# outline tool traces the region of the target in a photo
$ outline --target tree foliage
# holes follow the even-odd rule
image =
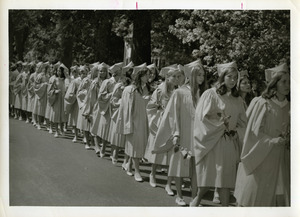
[[[132,58],[137,65],[143,62],[149,63],[156,59],[160,60],[159,67],[175,63],[186,64],[196,58],[201,58],[204,65],[210,76],[216,71],[216,64],[235,60],[240,69],[245,69],[249,71],[251,78],[260,84],[264,79],[264,69],[277,65],[283,57],[289,65],[290,57],[290,12],[281,10],[244,10],[151,10],[144,11],[128,10],[9,10],[9,56],[11,61],[24,60],[63,61],[68,67],[75,62],[82,64],[103,61],[109,64],[122,61],[124,49],[124,40],[132,39],[133,51]]]
[[[261,10],[257,11],[234,11],[220,10],[216,11],[210,10],[185,10],[180,12],[180,16],[176,19],[175,24],[170,26],[169,31],[180,39],[182,43],[192,46],[193,43],[199,51],[205,65],[211,74],[216,71],[216,64],[231,61],[236,61],[240,69],[248,70],[252,79],[261,84],[264,79],[264,70],[279,64],[280,60],[285,59],[289,64],[290,58],[290,11],[284,11]]]

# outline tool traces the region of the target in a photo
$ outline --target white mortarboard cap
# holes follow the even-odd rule
[[[147,64],[145,63],[142,64],[138,66],[135,66],[133,69],[133,73],[132,74],[133,76],[137,75],[137,73],[144,69],[147,69]]]
[[[109,70],[112,75],[114,75],[118,70],[120,75],[120,73],[123,65],[123,62],[119,62],[121,63],[117,63],[110,67]]]
[[[236,62],[229,62],[231,63],[219,64],[217,66],[217,72],[219,77],[223,75],[226,70],[226,69],[231,68],[235,68],[237,71],[237,67]]]
[[[90,64],[89,67],[92,68],[100,64],[100,62],[97,62]]]
[[[284,74],[289,72],[289,71],[288,67],[286,63],[282,63],[284,64],[280,64],[280,65],[273,68],[267,69],[265,71],[265,79],[267,82],[268,83],[275,77],[281,74]]]
[[[98,64],[92,67],[93,68],[94,67],[98,67],[99,71],[100,70],[104,68],[106,68],[108,70],[109,69],[109,65],[105,64],[107,63],[102,62],[101,64]]]
[[[124,74],[125,73],[130,69],[134,67],[134,65],[132,61],[130,61],[127,65],[122,68],[122,73]]]
[[[238,74],[238,78],[237,87],[241,86],[240,85],[241,79],[245,78],[246,76],[248,78],[249,77],[248,72],[247,70],[241,70],[243,71],[239,71]]]
[[[178,68],[178,65],[177,64],[174,64],[161,68],[159,75],[162,77],[166,77],[167,73],[169,70]]]
[[[197,67],[202,68],[202,64],[200,59],[197,60],[192,62],[185,65],[184,66],[184,71],[185,77],[190,79],[191,73],[193,68]]]
[[[36,71],[39,72],[40,72],[41,68],[42,68],[43,62],[38,62],[36,65]]]
[[[65,77],[68,77],[69,73],[69,70],[62,62],[59,67],[64,68],[64,71]]]

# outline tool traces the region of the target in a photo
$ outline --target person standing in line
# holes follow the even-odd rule
[[[82,78],[82,81],[78,87],[77,96],[76,96],[79,109],[78,113],[77,122],[77,129],[78,129],[84,133],[83,142],[84,143],[88,142],[85,136],[84,129],[82,123],[84,120],[85,119],[82,114],[83,114],[84,107],[87,94],[89,88],[91,83],[91,75],[88,67],[87,66],[83,66],[82,70],[85,70],[87,75],[86,77]]]
[[[83,70],[81,70],[82,68],[75,66],[73,69],[72,76],[73,78],[66,92],[64,100],[65,106],[65,111],[67,115],[68,121],[68,125],[72,127],[73,129],[74,134],[75,134],[73,139],[72,142],[77,142],[78,136],[78,132],[76,127],[78,115],[78,110],[79,110],[76,96],[78,89],[79,86],[82,80],[83,79],[80,78],[85,76],[84,74],[83,76],[80,74],[86,72]]]
[[[116,84],[112,93],[110,104],[111,122],[109,131],[108,140],[109,141],[111,145],[111,150],[112,162],[115,166],[116,165],[118,160],[119,150],[120,148],[124,149],[125,147],[125,136],[121,134],[116,133],[116,124],[120,106],[122,94],[125,87],[131,84],[132,81],[131,76],[133,71],[133,67],[134,65],[131,61],[130,63],[123,67],[122,69],[122,73],[121,77],[117,83]],[[126,165],[128,161],[128,155],[124,154],[124,161],[122,165],[122,169],[126,170]]]
[[[14,93],[13,88],[15,81],[16,78],[18,74],[18,71],[16,69],[16,64],[12,63],[10,63],[9,70],[9,112],[11,117],[13,117],[15,116],[14,105],[15,97]]]
[[[47,94],[47,101],[45,115],[46,122],[48,122],[47,129],[51,135],[53,133],[52,128],[53,123],[50,120],[50,115],[52,107],[51,106],[49,101],[48,94],[53,83],[56,79],[56,71],[61,63],[62,62],[58,62],[55,64],[50,66],[49,70],[50,75],[49,73],[50,78],[48,79]]]
[[[29,123],[29,118],[27,110],[28,100],[28,96],[27,85],[29,77],[29,63],[25,62],[26,63],[23,63],[22,81],[21,88],[22,103],[21,110],[22,110],[25,117],[26,123]]]
[[[56,72],[56,77],[49,90],[48,95],[49,102],[51,106],[50,117],[50,121],[54,124],[56,132],[55,131],[54,137],[58,138],[59,134],[63,136],[65,135],[63,131],[63,125],[66,121],[66,116],[64,110],[64,104],[65,88],[65,84],[64,80],[67,74],[67,70],[66,66],[62,63],[58,68]],[[59,126],[57,125],[60,125],[60,133],[58,128]]]
[[[252,100],[247,110],[247,115],[249,119],[245,134],[241,158],[241,162],[238,169],[236,185],[234,195],[239,206],[290,206],[290,101],[290,78],[289,71],[286,62],[276,67],[265,70],[265,78],[267,83],[267,87],[260,97],[257,97]]]
[[[93,117],[94,106],[97,101],[97,97],[99,88],[99,79],[98,81],[99,73],[99,69],[98,65],[94,65],[91,71],[90,78],[90,84],[87,90],[87,93],[83,104],[82,111],[82,116],[83,116],[81,124],[81,128],[84,132],[84,135],[86,139],[86,143],[85,148],[86,150],[90,150],[94,149],[94,142],[93,137],[90,132],[91,132],[91,128],[93,124],[95,117]]]
[[[153,93],[149,102],[147,106],[147,112],[149,124],[149,135],[148,142],[145,153],[145,157],[149,163],[152,163],[151,172],[149,176],[149,183],[152,187],[156,187],[156,176],[157,166],[160,165],[169,166],[169,158],[168,153],[156,154],[152,154],[154,147],[154,142],[161,119],[168,102],[172,94],[179,83],[179,79],[181,75],[181,71],[179,70],[177,65],[173,66],[168,66],[161,69],[160,73],[165,79],[163,83],[161,83]],[[171,184],[172,178],[168,176],[167,183],[165,189],[169,196],[175,195],[171,188]]]
[[[30,123],[32,115],[31,112],[32,112],[31,107],[31,102],[29,90],[31,86],[32,89],[32,84],[30,84],[30,79],[31,75],[35,72],[35,62],[33,61],[27,65],[28,69],[28,73],[26,77],[26,92],[27,96],[26,101],[26,123]]]
[[[186,83],[182,86],[174,91],[174,93],[170,99],[164,113],[155,141],[155,147],[153,153],[161,153],[167,150],[171,152],[168,176],[174,177],[177,191],[176,203],[181,206],[187,205],[183,198],[182,191],[182,177],[191,178],[192,192],[192,197],[196,197],[196,184],[195,167],[193,145],[193,134],[195,110],[199,98],[206,88],[206,75],[200,60],[198,60],[184,66],[184,72],[186,76]]]
[[[101,69],[101,72],[106,72],[106,77],[102,76],[101,78],[103,79],[101,83],[97,99],[97,109],[95,109],[95,113],[94,116],[98,116],[97,122],[96,120],[92,129],[92,133],[100,138],[101,138],[102,143],[102,147],[100,149],[96,150],[97,154],[102,158],[105,156],[105,152],[107,144],[109,143],[108,141],[108,137],[111,119],[110,108],[110,101],[115,84],[118,82],[121,76],[122,67],[124,62],[120,62],[115,64],[109,68],[103,69]],[[108,70],[112,77],[108,78],[107,79],[108,75],[107,76]]]
[[[90,126],[91,143],[95,145],[94,149],[97,155],[98,155],[100,151],[99,142],[101,139],[96,135],[98,128],[98,127],[100,120],[100,115],[99,109],[100,105],[98,99],[97,101],[99,94],[99,90],[104,80],[108,78],[109,74],[108,70],[109,66],[103,62],[99,65],[94,65],[99,68],[98,69],[99,71],[94,83],[91,84],[92,91],[88,91],[92,94],[92,100],[95,102],[90,106],[92,106],[91,115],[90,114],[91,119]]]
[[[128,164],[126,168],[128,175],[133,176],[131,160],[134,162],[135,171],[134,173],[134,177],[136,181],[141,182],[143,181],[140,171],[139,165],[140,161],[143,157],[148,138],[148,123],[146,111],[146,106],[150,98],[150,88],[148,84],[149,70],[146,66],[146,62],[144,64],[134,67],[133,74],[133,83],[125,88],[123,92],[120,107],[117,123],[117,128],[116,132],[125,135],[125,154],[129,155],[129,160]]]
[[[251,95],[250,97],[251,87],[248,73],[245,69],[244,71],[239,71],[238,77],[237,88],[240,96],[243,100],[243,102],[245,110],[247,110],[248,104],[249,106]],[[216,187],[215,189],[213,201],[215,203],[220,203],[220,200],[218,190]],[[242,144],[244,136],[244,129],[237,133],[239,133],[239,137],[240,141],[239,144]],[[241,146],[240,149],[241,151]]]
[[[15,73],[17,74],[16,79],[14,83],[13,89],[14,97],[14,101],[15,119],[23,120],[22,119],[22,114],[21,110],[22,106],[22,92],[21,90],[23,74],[22,71],[23,68],[22,63],[20,60],[17,64],[17,68]]]
[[[47,103],[47,93],[48,81],[46,76],[46,72],[47,72],[50,66],[48,62],[44,62],[46,63],[42,63],[37,72],[37,75],[34,84],[34,90],[36,95],[33,109],[33,114],[35,114],[37,118],[37,129],[40,130],[41,130],[42,119],[44,118],[45,114],[46,107]]]
[[[31,62],[30,73],[32,74],[30,74],[27,86],[28,94],[28,107],[27,105],[28,112],[30,112],[32,116],[32,120],[31,122],[35,127],[36,123],[36,118],[34,114],[32,113],[34,105],[35,96],[34,87],[34,82],[37,74],[37,70],[35,70],[39,67],[34,63],[36,62]]]
[[[236,171],[237,162],[240,160],[239,141],[237,130],[246,126],[247,120],[242,99],[239,96],[236,86],[237,85],[238,73],[237,66],[235,62],[223,64],[217,65],[219,79],[215,87],[209,89],[203,93],[200,99],[195,112],[194,131],[194,146],[196,169],[198,190],[197,195],[189,206],[199,206],[201,199],[210,187],[217,187],[219,193],[222,206],[229,206],[230,190],[235,187]]]

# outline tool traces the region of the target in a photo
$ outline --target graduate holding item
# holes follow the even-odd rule
[[[152,152],[154,148],[154,142],[157,132],[159,126],[165,109],[170,98],[175,89],[179,83],[179,77],[181,76],[181,72],[178,68],[177,64],[173,64],[175,65],[168,66],[161,69],[160,73],[161,77],[165,78],[165,81],[157,87],[157,88],[153,93],[149,102],[147,106],[147,110],[149,129],[149,135],[148,142],[145,153],[145,157],[149,163],[152,163],[151,172],[149,176],[149,182],[152,187],[156,187],[156,172],[158,165],[169,166],[168,152],[160,154],[153,154]],[[171,184],[172,178],[168,177],[167,184],[165,188],[169,195],[175,195],[171,189]]]
[[[247,111],[247,115],[249,119],[245,134],[243,147],[241,157],[241,162],[239,166],[235,191],[234,195],[239,206],[290,206],[290,104],[289,100],[290,88],[290,79],[289,70],[285,62],[277,67],[265,70],[265,76],[267,84],[267,88],[262,94],[262,96],[254,98],[251,102]]]
[[[239,141],[237,130],[246,126],[247,120],[242,99],[240,98],[236,87],[238,76],[237,66],[235,62],[224,64],[217,65],[219,79],[215,87],[209,89],[203,93],[200,99],[195,112],[194,133],[194,145],[197,181],[198,190],[197,195],[189,206],[198,206],[205,193],[212,187],[217,187],[219,193],[222,206],[229,206],[230,190],[235,187],[236,173],[236,164],[240,160]]]
[[[206,88],[206,82],[204,69],[200,61],[198,60],[184,66],[184,72],[187,78],[185,85],[175,90],[174,93],[170,99],[163,115],[155,140],[155,147],[152,153],[162,153],[168,150],[171,154],[170,158],[168,176],[171,177],[175,177],[175,181],[177,192],[177,197],[175,202],[179,205],[183,206],[187,205],[182,196],[182,177],[191,178],[192,188],[192,197],[196,197],[196,182],[194,157],[193,142],[193,134],[195,110],[199,98]]]

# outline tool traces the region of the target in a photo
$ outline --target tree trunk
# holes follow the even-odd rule
[[[64,11],[60,21],[61,23],[61,30],[60,35],[61,33],[61,47],[62,51],[61,58],[62,63],[68,68],[70,68],[72,64],[73,54],[72,56],[73,48],[73,29],[71,12],[67,11]]]
[[[151,17],[149,13],[149,11],[141,11],[137,10],[139,11],[133,11],[133,36],[132,43],[133,41],[132,54],[132,61],[136,66],[145,62],[148,64],[152,63],[151,62],[151,37],[150,33],[151,29]]]

